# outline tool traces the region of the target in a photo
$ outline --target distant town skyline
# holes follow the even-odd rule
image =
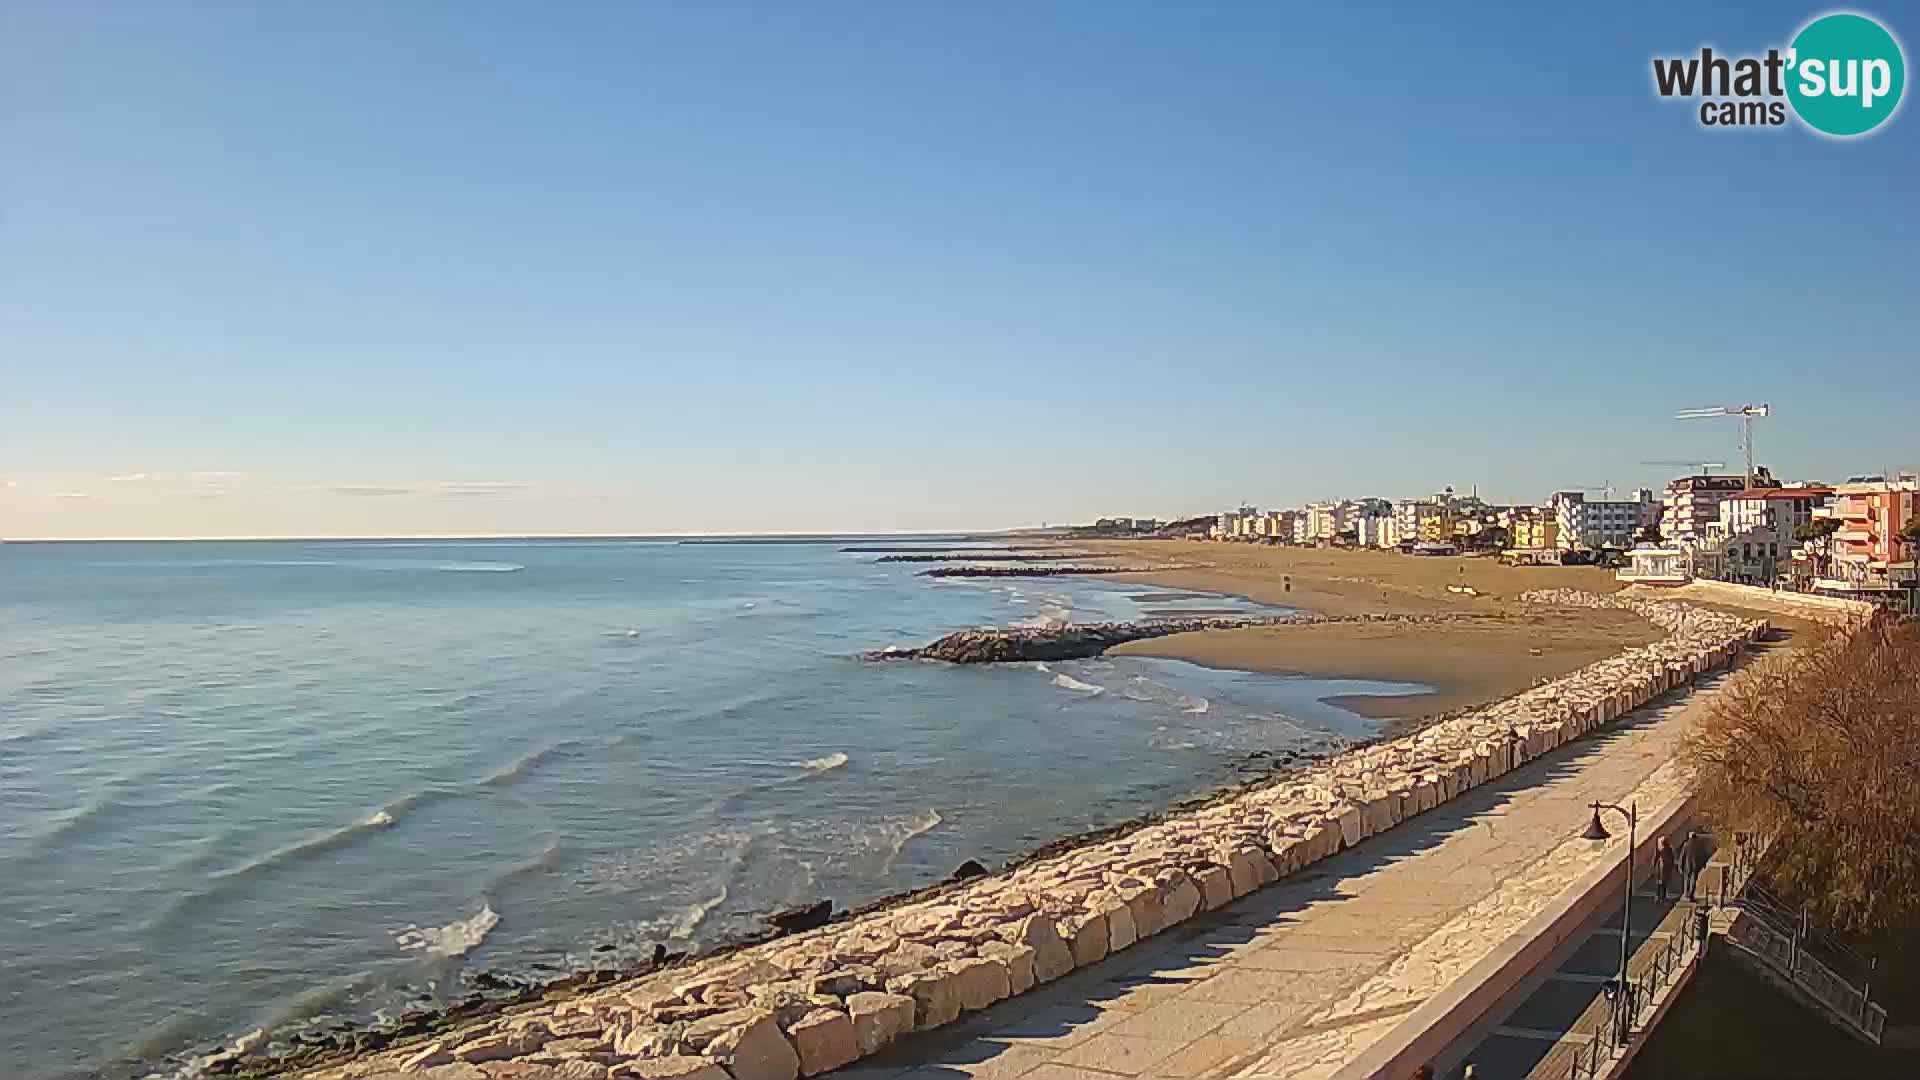
[[[1477,9],[1055,2],[1012,9],[867,3],[528,7],[13,3],[0,15],[0,537],[419,536],[933,531],[1001,528],[1367,496],[1410,498],[1449,484],[1499,502],[1536,502],[1566,486],[1658,487],[1680,471],[1643,460],[1740,462],[1734,422],[1673,420],[1680,408],[1768,401],[1757,457],[1782,479],[1823,481],[1920,465],[1913,415],[1920,125],[1909,109],[1868,138],[1838,142],[1795,129],[1709,132],[1651,87],[1649,58],[1699,48],[1764,51],[1824,7],[1781,3]],[[1920,21],[1899,8],[1877,14],[1910,42]]]

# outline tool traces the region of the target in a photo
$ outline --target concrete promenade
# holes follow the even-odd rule
[[[1672,756],[1680,737],[1721,675],[1686,697],[1661,699],[1604,730],[1566,746],[1283,881],[1117,955],[831,1074],[843,1080],[952,1077],[1012,1078],[1261,1076],[1305,1080],[1330,1077],[1494,949],[1594,866],[1624,850],[1624,834],[1602,845],[1579,839],[1593,801],[1638,802],[1643,817],[1682,795],[1684,786]]]

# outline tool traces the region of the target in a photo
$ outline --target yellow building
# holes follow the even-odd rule
[[[1559,531],[1558,522],[1553,514],[1537,513],[1514,513],[1510,527],[1510,546],[1517,549],[1552,549],[1558,547]]]

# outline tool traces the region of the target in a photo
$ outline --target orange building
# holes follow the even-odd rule
[[[1841,522],[1832,539],[1832,554],[1827,575],[1814,581],[1815,591],[1859,598],[1903,602],[1911,609],[1916,582],[1915,545],[1903,542],[1895,535],[1910,520],[1920,513],[1920,479],[1908,476],[1895,479],[1862,480],[1835,485],[1832,503],[1824,512]]]

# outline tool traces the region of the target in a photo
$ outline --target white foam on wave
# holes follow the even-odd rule
[[[1056,630],[1063,629],[1071,623],[1070,617],[1063,611],[1056,609],[1049,609],[1029,618],[1017,620],[1011,623],[1012,627],[1023,629]]]
[[[480,945],[488,934],[499,923],[499,915],[487,904],[483,904],[481,911],[466,919],[456,920],[440,927],[426,928],[412,926],[394,933],[394,940],[401,949],[435,956],[451,958],[461,956]]]
[[[431,567],[434,571],[460,573],[508,573],[521,571],[527,568],[522,564],[503,562],[451,562],[435,564]]]
[[[1186,714],[1198,715],[1207,713],[1210,708],[1210,701],[1206,697],[1195,697],[1189,699],[1189,703],[1181,710]]]
[[[719,885],[716,893],[705,899],[693,903],[674,921],[670,936],[677,939],[691,938],[713,911],[729,899],[729,886],[723,880]]]
[[[847,754],[840,752],[835,752],[821,757],[793,763],[799,767],[816,774],[844,767],[850,760]]]
[[[348,844],[361,836],[393,826],[401,816],[422,802],[444,793],[437,789],[427,789],[399,799],[363,817],[332,830],[311,835],[301,840],[281,847],[234,867],[211,875],[215,881],[229,882],[248,878],[290,864],[313,858]]]
[[[1053,681],[1056,686],[1071,692],[1093,696],[1103,694],[1107,691],[1105,687],[1084,682],[1064,673],[1055,674]]]
[[[888,847],[882,869],[883,875],[891,872],[894,863],[910,842],[942,824],[944,820],[936,810],[930,808],[906,818],[888,822],[883,831]]]

